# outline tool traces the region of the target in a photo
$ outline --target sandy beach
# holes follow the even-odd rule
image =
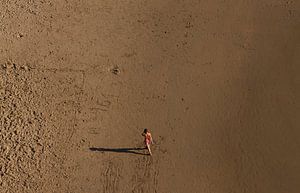
[[[17,1],[0,1],[0,193],[298,193],[300,189],[300,118],[299,97],[300,79],[300,2],[288,0],[240,0],[164,0],[137,1],[79,0],[37,0]],[[144,148],[142,132],[145,127],[151,131],[155,143],[151,147],[154,156],[150,156]]]

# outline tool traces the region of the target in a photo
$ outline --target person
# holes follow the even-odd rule
[[[144,148],[147,148],[149,152],[149,153],[152,157],[152,153],[150,148],[150,144],[153,144],[153,140],[151,134],[147,128],[145,128],[142,134],[143,137],[144,135],[144,142],[146,147]]]

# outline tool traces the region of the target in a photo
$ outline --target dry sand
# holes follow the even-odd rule
[[[41,0],[13,1],[3,0],[0,4],[0,123],[0,193],[203,193],[298,193],[300,189],[300,150],[299,111],[300,11],[299,1],[285,0],[208,0],[204,1],[182,0],[113,1],[87,0]],[[150,129],[154,138],[153,156],[143,155],[146,151],[133,149],[143,147],[142,130],[145,126]]]

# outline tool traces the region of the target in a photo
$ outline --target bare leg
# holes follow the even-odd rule
[[[147,148],[149,152],[149,153],[152,157],[152,153],[150,147],[150,146],[151,145],[147,144]]]

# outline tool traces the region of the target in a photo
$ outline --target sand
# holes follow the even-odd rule
[[[26,1],[0,1],[0,10],[0,192],[9,193],[201,193],[299,193],[300,165],[299,96],[300,6],[298,1],[282,0],[251,0],[164,1],[152,0],[148,1],[68,0],[30,0]],[[149,128],[155,141],[152,147],[153,157],[149,156],[143,148],[143,139],[141,135],[143,128]]]

